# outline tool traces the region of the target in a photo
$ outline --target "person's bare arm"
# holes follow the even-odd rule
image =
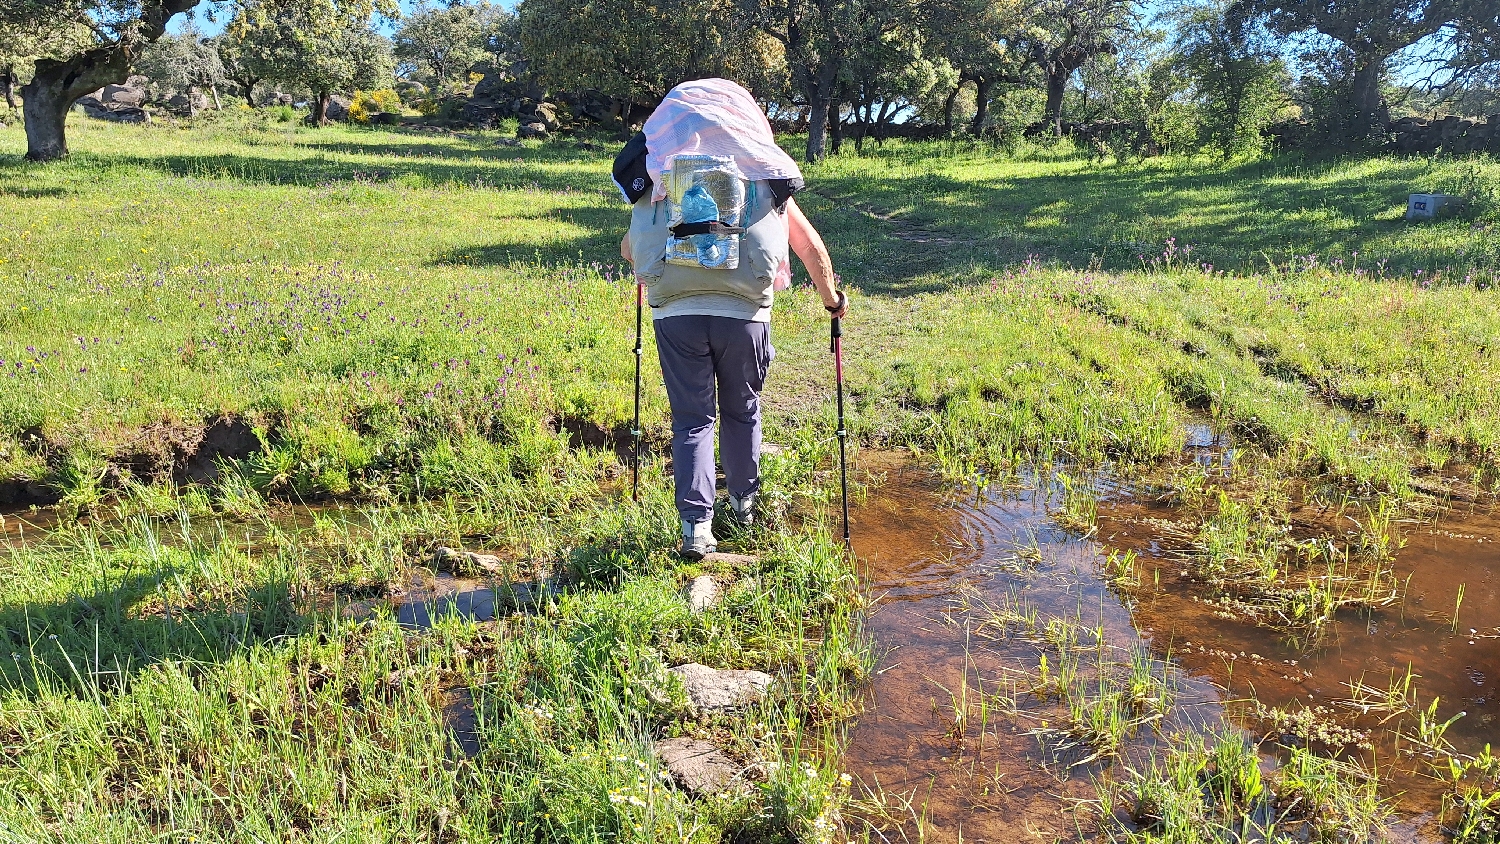
[[[831,258],[821,237],[793,199],[788,199],[787,206],[788,230],[790,247],[803,263],[826,308],[836,308],[830,315],[835,318],[841,318],[847,314],[849,300],[837,290]]]
[[[630,245],[629,232],[622,236],[620,247],[620,253],[623,259],[633,265],[633,258]]]

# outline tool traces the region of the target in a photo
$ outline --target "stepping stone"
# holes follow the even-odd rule
[[[703,575],[694,579],[685,589],[685,595],[692,614],[700,614],[715,604],[719,597],[719,590],[717,584],[711,576]]]
[[[689,738],[668,738],[655,743],[655,753],[666,767],[677,785],[692,794],[703,796],[719,793],[725,790],[743,773],[742,769],[711,743]]]
[[[770,688],[773,678],[763,672],[750,670],[718,670],[696,663],[690,663],[670,668],[671,672],[678,675],[683,683],[690,703],[695,713],[706,714],[730,713],[741,709],[762,699]]]
[[[433,553],[434,565],[441,571],[458,572],[462,569],[477,570],[493,574],[502,574],[505,566],[498,556],[458,550],[445,546],[438,546]]]
[[[706,555],[701,559],[703,563],[723,563],[732,566],[747,566],[759,562],[756,556],[723,552],[714,552]]]

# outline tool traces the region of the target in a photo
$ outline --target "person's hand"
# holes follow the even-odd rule
[[[833,304],[829,304],[825,299],[824,306],[829,313],[831,319],[841,319],[847,315],[849,304],[848,298],[843,291],[835,291],[837,298]]]

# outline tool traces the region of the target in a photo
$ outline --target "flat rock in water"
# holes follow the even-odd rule
[[[707,795],[722,792],[741,775],[742,769],[711,743],[689,738],[671,738],[655,742],[655,753],[667,768],[676,784],[688,792],[699,795]]]
[[[493,574],[503,574],[504,564],[498,556],[458,550],[445,546],[439,546],[434,549],[433,555],[434,563],[440,571],[457,572],[464,567]]]
[[[464,557],[467,563],[477,569],[496,574],[502,573],[504,567],[500,558],[494,555],[482,554],[471,552],[464,552]]]
[[[703,575],[694,579],[685,589],[685,595],[692,613],[697,614],[704,612],[718,601],[719,591],[717,584],[711,576]]]
[[[724,713],[736,711],[762,699],[771,686],[772,678],[763,672],[750,670],[718,670],[696,663],[689,663],[669,669],[681,678],[689,700],[695,712],[704,713]]]

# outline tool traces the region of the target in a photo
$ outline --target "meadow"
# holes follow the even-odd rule
[[[605,138],[497,145],[498,135],[303,128],[253,114],[128,128],[76,120],[68,162],[23,165],[20,129],[0,129],[0,497],[6,512],[0,635],[0,786],[18,800],[0,808],[0,829],[18,840],[597,840],[832,840],[850,795],[836,751],[879,646],[864,635],[857,569],[830,538],[832,376],[822,307],[802,286],[777,300],[767,438],[784,447],[767,461],[768,520],[724,544],[754,562],[689,564],[674,557],[665,393],[648,365],[642,504],[631,505],[620,448],[630,431],[634,292],[616,251],[625,211],[607,177],[613,144]],[[825,235],[855,303],[847,327],[853,429],[862,448],[897,450],[955,480],[1059,486],[1058,525],[1092,531],[1103,491],[1120,482],[1169,500],[1192,528],[1181,541],[1195,587],[1232,614],[1312,646],[1338,613],[1386,600],[1400,520],[1460,500],[1488,501],[1500,485],[1500,215],[1484,202],[1431,225],[1402,222],[1406,192],[1494,185],[1494,162],[1421,158],[1095,161],[1067,150],[939,142],[888,146],[812,168],[800,202]],[[404,626],[388,607],[435,575],[559,586],[544,600],[489,621],[450,617],[423,631]],[[651,742],[678,734],[713,739],[754,772],[750,788],[695,800],[664,784]],[[777,679],[765,704],[734,718],[692,713],[664,669],[683,662],[767,671]],[[1229,472],[1181,459],[1195,425],[1233,433],[1239,452]],[[445,571],[432,555],[439,544],[493,553],[495,570]],[[678,590],[701,573],[725,586],[721,605],[694,615]],[[472,747],[457,739],[449,712],[458,698],[470,702]],[[1482,822],[1498,803],[1492,778],[1470,800]],[[1176,771],[1230,751],[1190,745]],[[1338,515],[1288,528],[1310,502]],[[1214,811],[1255,812],[1241,791]]]

